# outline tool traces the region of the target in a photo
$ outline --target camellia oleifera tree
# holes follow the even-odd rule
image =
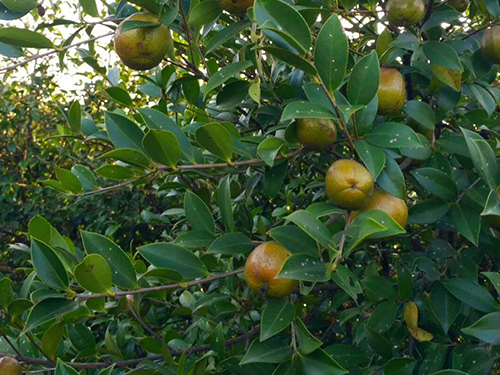
[[[67,122],[52,133],[68,135],[59,147],[72,147],[72,141],[87,141],[72,153],[75,163],[66,160],[53,170],[53,178],[38,177],[47,189],[56,189],[70,204],[95,195],[113,196],[129,190],[123,199],[142,200],[150,233],[120,246],[106,233],[84,230],[77,235],[53,227],[50,216],[34,216],[26,229],[26,240],[12,247],[27,259],[15,278],[7,273],[0,281],[2,375],[47,371],[59,374],[325,374],[485,374],[498,372],[500,333],[499,290],[500,175],[497,162],[499,92],[496,79],[500,58],[499,3],[493,0],[455,1],[322,1],[241,0],[94,2],[40,4],[32,0],[2,0],[0,17],[7,23],[0,30],[0,53],[7,56],[0,69],[6,80],[34,63],[58,64],[71,75],[81,66],[91,66],[95,98],[105,98],[103,103],[73,101],[64,112]],[[60,4],[82,16],[77,20],[59,13]],[[111,32],[92,34],[105,25]],[[98,204],[88,210],[106,210]]]

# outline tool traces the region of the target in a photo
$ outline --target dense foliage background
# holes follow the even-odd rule
[[[406,28],[389,25],[381,1],[258,0],[245,16],[223,13],[217,0],[168,1],[138,0],[127,2],[1,0],[0,9],[1,98],[0,103],[0,246],[3,277],[0,281],[0,355],[15,355],[29,372],[108,374],[394,374],[497,374],[500,354],[499,265],[500,176],[497,162],[500,91],[497,87],[498,67],[487,60],[481,50],[481,34],[500,17],[498,0],[474,0],[463,13],[451,2],[427,1],[424,21]],[[410,209],[409,224],[403,229],[384,212],[370,211],[352,220],[348,213],[330,202],[325,193],[325,172],[331,163],[342,158],[358,160],[366,166],[381,189],[406,201]],[[119,22],[140,9],[160,14],[174,37],[174,50],[156,69],[135,73],[119,63],[112,49],[112,33]],[[252,247],[274,239],[293,253],[282,269],[301,283],[290,298],[269,299],[249,290],[240,272]],[[330,118],[338,124],[337,142],[325,152],[306,151],[296,140],[295,128],[297,118]],[[376,115],[380,67],[396,68],[405,76],[408,102],[395,115]],[[69,89],[60,87],[66,80],[74,83]]]

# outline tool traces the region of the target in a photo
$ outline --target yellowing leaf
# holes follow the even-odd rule
[[[411,301],[406,304],[404,312],[404,318],[406,323],[408,327],[414,328],[418,328],[418,308],[416,304]]]
[[[433,335],[430,333],[422,329],[417,327],[413,328],[409,326],[407,326],[407,328],[409,332],[417,341],[421,342],[430,341],[433,339]]]
[[[430,68],[432,72],[436,78],[456,91],[460,93],[461,87],[461,71],[453,69],[438,65],[434,63],[430,63]]]

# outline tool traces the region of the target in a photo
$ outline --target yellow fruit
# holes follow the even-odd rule
[[[308,149],[316,151],[322,151],[334,144],[337,136],[337,130],[334,121],[330,119],[304,118],[297,119],[296,135],[299,142]]]
[[[433,339],[433,335],[430,333],[418,327],[413,328],[409,326],[407,326],[407,328],[409,332],[417,341],[422,342],[430,341]]]
[[[0,375],[22,375],[22,369],[21,365],[18,361],[18,360],[12,357],[3,357],[1,358],[0,359]]]
[[[161,23],[161,18],[154,14],[145,12],[143,13],[137,13],[132,15],[123,21],[118,27],[114,36],[114,47],[116,52],[124,64],[129,67],[136,70],[147,70],[159,65],[167,53],[173,46],[173,42],[169,29]],[[124,23],[130,21],[140,21],[158,24],[158,26],[145,27],[122,31]]]
[[[403,76],[398,70],[391,68],[380,68],[380,81],[377,93],[378,97],[378,113],[384,115],[393,114],[398,112],[406,101],[406,85]]]
[[[468,8],[470,4],[470,1],[468,0],[449,0],[447,4],[452,7],[456,10],[460,12],[465,12]]]
[[[396,26],[409,26],[414,25],[422,21],[425,15],[425,5],[423,0],[389,0],[386,7],[386,12],[388,21],[392,24]]]
[[[244,275],[248,285],[254,292],[264,292],[265,296],[278,298],[289,295],[298,287],[298,281],[290,279],[275,279],[285,262],[292,254],[286,249],[275,242],[267,242],[258,246],[252,251],[247,259],[244,270]]]
[[[408,209],[405,201],[390,194],[381,189],[376,189],[367,205],[362,208],[359,212],[364,212],[370,210],[378,210],[386,212],[387,214],[403,228],[406,226],[408,219]]]
[[[331,198],[333,202],[344,209],[355,210],[365,206],[369,200],[374,190],[374,183],[373,178],[368,170],[361,164],[353,160],[338,160],[331,165],[328,170],[325,178],[326,190],[327,195]]]
[[[500,25],[495,25],[486,30],[483,34],[481,44],[482,51],[483,53],[489,61],[495,64],[500,64]]]
[[[246,13],[247,9],[253,6],[255,0],[219,0],[219,3],[222,9],[230,13],[238,15],[242,15]]]

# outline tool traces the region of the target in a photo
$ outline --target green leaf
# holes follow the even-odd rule
[[[79,179],[82,185],[83,189],[88,190],[92,190],[97,187],[97,183],[95,177],[91,171],[87,168],[84,166],[80,165],[76,164],[78,165],[74,165],[71,169],[71,172]]]
[[[477,172],[488,186],[492,190],[496,190],[500,184],[500,173],[499,175],[497,160],[494,152],[486,140],[479,135],[463,128],[462,129],[472,161]]]
[[[343,368],[331,357],[322,349],[318,349],[310,354],[306,355],[299,355],[297,366],[304,374],[325,375],[338,375],[347,373],[347,371]]]
[[[305,59],[285,49],[273,46],[265,46],[258,49],[263,50],[277,58],[282,61],[300,70],[305,71],[303,72],[314,77],[317,73],[315,66]]]
[[[241,71],[251,67],[253,65],[251,61],[239,61],[241,62],[236,62],[222,68],[211,76],[204,89],[204,96],[208,95],[210,91],[218,87]]]
[[[284,264],[279,274],[274,278],[279,279],[283,278],[297,280],[314,282],[319,281],[326,281],[330,276],[325,263],[324,263],[316,257],[305,254],[295,254],[288,258]]]
[[[80,133],[81,129],[82,117],[82,112],[80,103],[76,100],[75,99],[70,106],[68,114],[68,118],[69,124],[74,133]]]
[[[218,1],[208,0],[200,2],[193,7],[190,12],[188,21],[189,25],[196,27],[204,25],[209,23],[213,21],[221,14],[222,10],[220,6]]]
[[[159,130],[151,129],[146,134],[142,142],[145,150],[155,161],[163,165],[169,166],[174,169],[175,169],[181,154],[180,144],[175,136],[172,132],[164,130]]]
[[[390,157],[386,157],[386,164],[382,172],[378,177],[377,182],[379,186],[390,194],[395,196],[403,200],[407,199],[406,198],[406,185],[404,176],[399,166],[395,160]]]
[[[332,235],[326,226],[312,214],[310,212],[303,210],[299,210],[286,217],[286,219],[292,222],[301,228],[305,232],[315,240],[319,243],[326,248],[334,249]]]
[[[192,227],[195,230],[203,231],[211,233],[215,233],[215,222],[213,218],[212,214],[207,206],[204,201],[195,194],[188,190],[185,195],[184,204],[184,208],[186,216]]]
[[[257,0],[254,4],[254,15],[260,27],[266,26],[270,26],[279,30],[293,38],[301,48],[298,52],[301,54],[307,53],[310,49],[312,39],[309,27],[301,14],[290,5],[280,0]],[[277,46],[292,50],[296,50],[278,34],[269,30],[264,29],[263,31],[267,38],[273,41]]]
[[[370,327],[374,329],[378,334],[383,334],[390,330],[396,320],[397,310],[398,312],[398,307],[395,302],[391,301],[385,301],[380,304],[373,310],[367,323]]]
[[[303,322],[299,317],[296,317],[294,321],[295,327],[299,353],[303,355],[307,355],[313,352],[317,349],[322,346],[323,343],[312,334],[307,328]]]
[[[384,375],[412,375],[414,369],[417,364],[417,360],[410,358],[401,357],[399,358],[394,358],[387,362],[384,366]]]
[[[214,240],[215,240],[215,236],[211,233],[203,231],[197,231],[193,230],[188,232],[183,233],[177,237],[174,243],[188,249],[194,249],[205,248],[209,247]]]
[[[220,213],[226,232],[236,232],[236,228],[233,213],[231,197],[230,184],[230,174],[221,180],[219,184],[218,193],[218,201]]]
[[[452,47],[445,43],[433,41],[428,41],[424,43],[422,48],[424,53],[429,60],[433,63],[446,68],[461,71],[462,67],[460,60],[456,51]]]
[[[39,240],[32,238],[31,245],[31,254],[34,267],[39,277],[49,286],[56,289],[66,289],[69,285],[69,279],[65,268],[63,264],[52,248],[50,246]]]
[[[462,306],[461,302],[456,299],[442,284],[437,284],[432,290],[430,299],[432,311],[440,323],[444,331],[447,335],[449,329],[455,320],[458,316],[461,310]]]
[[[143,246],[137,249],[142,256],[155,267],[171,269],[180,273],[185,279],[197,278],[206,276],[208,272],[202,261],[195,255],[191,252],[177,245],[161,242]]]
[[[344,256],[346,257],[360,244],[366,239],[375,234],[380,232],[384,232],[388,230],[388,228],[373,218],[366,215],[361,216],[357,216],[350,225],[346,233],[347,239],[346,250]]]
[[[335,344],[325,348],[325,352],[326,352],[337,362],[342,366],[347,368],[355,366],[365,366],[369,364],[370,359],[359,349],[354,346],[341,344]]]
[[[458,193],[457,187],[454,181],[445,173],[439,170],[432,168],[421,168],[419,169],[413,170],[410,172],[415,178],[427,191],[441,199],[449,201],[453,201],[456,197]]]
[[[284,181],[286,174],[288,170],[288,163],[284,162],[273,167],[266,167],[264,175],[264,191],[268,194],[270,198],[274,198],[279,192]]]
[[[50,326],[45,332],[42,339],[42,347],[41,345],[43,351],[49,358],[54,359],[57,350],[60,344],[64,330],[64,322],[60,321]]]
[[[275,137],[270,137],[264,139],[257,148],[257,152],[258,156],[264,160],[266,164],[273,168],[275,160],[279,153],[287,153],[287,145],[285,141],[281,138]]]
[[[83,10],[88,14],[93,17],[99,17],[99,14],[95,0],[79,0],[79,3]]]
[[[0,42],[0,54],[6,57],[15,58],[21,57],[25,54],[22,48],[10,45]]]
[[[208,54],[213,51],[221,45],[230,40],[231,40],[242,31],[251,25],[251,22],[248,20],[242,20],[244,21],[230,23],[229,25],[225,27],[212,37],[206,45],[205,54]]]
[[[438,347],[433,350],[429,351],[429,352],[425,357],[423,361],[420,366],[418,374],[421,375],[430,374],[440,370],[444,367],[446,359],[447,353],[447,348],[443,347]]]
[[[22,13],[27,13],[34,9],[38,6],[38,2],[35,0],[2,0],[2,3],[13,12]]]
[[[56,168],[55,172],[58,179],[64,187],[64,188],[73,193],[78,193],[83,190],[83,186],[78,177],[68,170],[60,168]]]
[[[381,148],[372,145],[365,140],[357,139],[354,143],[356,151],[374,179],[375,181],[382,171],[386,163],[386,156],[384,152]]]
[[[78,302],[69,300],[62,298],[46,298],[39,302],[33,307],[28,316],[24,330],[24,332],[28,332],[46,322],[70,312],[74,311],[80,307]]]
[[[100,254],[107,262],[111,269],[113,277],[113,283],[124,288],[132,289],[137,287],[136,276],[135,270],[130,259],[122,249],[106,237],[96,233],[87,232],[82,230],[81,234],[84,247],[87,254]]]
[[[366,140],[374,145],[384,148],[411,148],[422,147],[420,139],[412,129],[404,124],[392,122],[385,122],[387,123],[378,124],[372,128],[372,130],[365,136]]]
[[[108,179],[121,180],[125,180],[133,178],[135,175],[134,171],[127,167],[119,165],[109,165],[109,164],[101,166],[94,172],[101,176]]]
[[[231,135],[227,129],[222,124],[213,122],[204,125],[198,128],[195,133],[196,142],[213,154],[229,163],[231,159],[234,147]]]
[[[340,287],[352,298],[357,302],[357,295],[362,294],[363,292],[360,284],[358,279],[355,274],[351,271],[345,266],[340,263],[332,273],[331,277],[334,282]]]
[[[357,61],[351,72],[347,89],[349,103],[354,105],[358,104],[365,105],[369,104],[377,94],[380,80],[380,70],[379,63],[376,52],[372,51],[371,53]]]
[[[115,113],[105,112],[105,118],[106,128],[110,138],[116,148],[130,148],[138,150],[145,153],[142,143],[142,141],[144,134],[140,128],[132,121],[126,117]]]
[[[338,118],[331,112],[321,105],[310,102],[302,101],[296,101],[287,105],[284,110],[281,119],[282,122],[299,118],[311,118],[334,119]]]
[[[240,363],[240,366],[246,364],[257,362],[270,363],[280,363],[291,358],[293,351],[289,345],[281,342],[278,339],[272,338],[271,339],[261,342],[257,338],[252,342],[248,350]]]
[[[462,204],[452,206],[449,212],[449,215],[452,223],[455,227],[457,231],[470,241],[477,246],[478,244],[481,225],[480,215],[471,208]]]
[[[430,62],[430,68],[432,72],[434,77],[436,78],[441,82],[447,85],[457,92],[461,92],[461,71],[441,66],[437,64]]]
[[[102,256],[98,254],[90,254],[85,257],[82,262],[78,264],[74,271],[74,275],[79,285],[85,289],[93,293],[106,293],[111,292],[112,280],[112,275],[110,266]]]
[[[132,106],[133,102],[130,96],[127,91],[119,87],[115,86],[114,87],[110,87],[106,89],[106,91],[111,98],[115,101],[120,104],[122,104],[128,107]]]
[[[486,315],[482,317],[472,325],[461,330],[466,334],[471,335],[486,343],[494,345],[500,345],[500,312],[495,312]]]
[[[151,165],[151,160],[145,155],[141,152],[135,149],[127,148],[119,148],[121,149],[116,149],[103,154],[97,159],[111,159],[118,160],[131,165],[136,166],[140,168],[147,168]]]
[[[392,358],[392,352],[391,347],[387,340],[381,335],[372,328],[365,324],[364,326],[366,335],[369,345],[376,353],[385,358]]]
[[[285,299],[276,299],[268,302],[264,309],[262,314],[260,336],[260,342],[264,341],[274,336],[288,327],[292,322],[295,317],[295,311],[293,305]]]
[[[430,375],[471,375],[469,374],[458,370],[454,370],[448,369],[447,370],[443,370],[436,372]]]
[[[396,236],[405,233],[405,229],[400,226],[392,217],[385,212],[380,210],[370,210],[360,213],[354,220],[351,224],[352,226],[358,220],[360,224],[365,220],[370,219],[374,220],[378,223],[386,228],[384,231],[376,231],[368,237],[371,239],[382,238]]]
[[[494,287],[498,294],[499,292],[500,294],[500,274],[497,272],[482,272],[482,274],[488,278]]]
[[[343,31],[339,17],[333,13],[323,25],[318,35],[314,52],[314,62],[320,77],[329,92],[332,93],[340,86],[344,78],[347,66],[349,47],[349,43],[347,37]]]
[[[193,149],[190,142],[188,138],[175,122],[169,117],[160,111],[149,108],[143,108],[138,110],[145,122],[147,126],[151,129],[161,129],[169,131],[173,133],[176,137],[179,142],[181,149],[181,159],[188,162],[192,163],[195,161],[194,156]]]
[[[496,106],[495,101],[490,92],[481,86],[474,84],[469,84],[465,86],[475,98],[481,107],[487,112],[488,116],[492,115],[494,111]]]
[[[77,371],[72,367],[66,364],[59,358],[57,360],[57,364],[54,373],[54,375],[79,375],[79,372]]]
[[[448,211],[450,207],[450,203],[440,201],[430,200],[425,200],[427,201],[420,202],[411,207],[409,211],[409,223],[420,224],[430,224],[435,222],[441,219]]]
[[[241,233],[228,233],[217,239],[212,243],[207,252],[213,254],[225,254],[229,255],[244,254],[248,253],[253,247],[252,241],[248,237]]]
[[[4,27],[0,29],[0,42],[10,45],[21,47],[34,48],[54,48],[53,43],[47,38],[41,34],[26,29],[22,29],[13,27]]]
[[[318,250],[316,241],[300,228],[293,225],[274,227],[269,233],[270,236],[293,254],[297,254],[304,253],[313,256],[318,256]]]
[[[67,326],[68,330],[68,334],[72,344],[76,349],[80,351],[87,350],[91,350],[95,349],[96,345],[96,341],[94,336],[89,328],[82,324],[71,324]]]
[[[404,112],[408,114],[409,116],[427,129],[434,130],[436,122],[436,119],[434,111],[430,106],[430,105],[422,101],[416,100],[410,100],[405,103],[403,107]]]
[[[479,311],[489,313],[498,310],[498,304],[489,292],[485,288],[470,280],[458,278],[454,278],[445,281],[444,284],[448,291],[461,301]]]

